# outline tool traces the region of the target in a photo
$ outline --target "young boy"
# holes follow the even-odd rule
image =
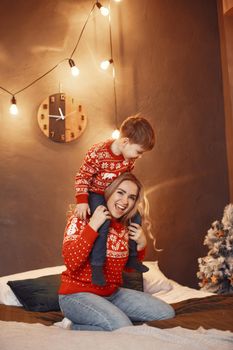
[[[154,147],[155,137],[153,129],[149,122],[144,118],[137,115],[126,118],[120,127],[120,137],[115,140],[111,139],[97,144],[91,147],[86,155],[83,163],[75,179],[75,186],[77,205],[74,213],[81,219],[86,219],[87,215],[91,215],[99,205],[105,205],[104,192],[107,186],[117,177],[122,173],[132,171],[135,161],[142,156],[143,153],[150,150]],[[105,285],[105,280],[103,272],[103,268],[106,252],[106,244],[110,221],[108,219],[99,230],[99,236],[96,241],[91,254],[92,278],[92,283],[100,286]],[[147,267],[137,260],[136,242],[130,239],[129,244],[129,258],[126,266],[142,272],[148,271]],[[132,223],[141,224],[141,218],[138,212],[133,219]]]

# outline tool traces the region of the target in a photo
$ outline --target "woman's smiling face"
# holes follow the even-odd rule
[[[138,189],[137,185],[133,182],[129,180],[125,180],[120,183],[120,184],[107,201],[107,206],[110,213],[114,218],[118,219],[120,218],[129,212],[134,207],[138,194]]]

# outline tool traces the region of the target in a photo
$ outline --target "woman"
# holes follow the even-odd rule
[[[65,231],[63,246],[63,256],[67,270],[62,273],[62,280],[59,292],[59,303],[65,317],[70,320],[71,329],[88,330],[111,331],[123,327],[132,325],[132,321],[145,321],[171,318],[175,315],[172,307],[164,302],[146,293],[119,287],[122,283],[122,273],[128,258],[128,243],[129,237],[137,242],[138,259],[142,260],[145,254],[146,237],[141,226],[134,223],[127,226],[131,217],[135,215],[143,194],[142,185],[132,173],[124,173],[115,180],[105,191],[107,207],[99,206],[88,221],[83,221],[72,215],[69,219]],[[104,270],[106,282],[106,286],[98,286],[91,283],[91,269],[89,256],[95,241],[98,236],[98,229],[107,219],[111,219],[111,223],[107,243],[107,253]]]

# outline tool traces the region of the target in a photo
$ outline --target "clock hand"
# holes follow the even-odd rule
[[[62,119],[63,120],[66,118],[58,115],[47,115],[51,118],[56,118],[56,122],[57,121]]]
[[[57,118],[57,120],[62,119],[63,121],[66,117],[67,115],[68,116],[77,112],[76,110],[73,111],[67,114],[66,115],[65,117],[63,114],[61,108],[59,108],[60,115],[47,115],[52,118]]]
[[[65,118],[65,116],[64,116],[62,111],[60,107],[58,108],[59,110],[60,116],[59,120],[60,119],[64,120]]]

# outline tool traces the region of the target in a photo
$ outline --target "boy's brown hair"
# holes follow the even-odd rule
[[[153,129],[151,125],[148,120],[138,115],[134,115],[136,116],[131,116],[125,119],[121,125],[120,128],[120,137],[126,137],[128,138],[130,143],[139,144],[146,151],[150,150],[154,147],[155,141],[155,134]]]

